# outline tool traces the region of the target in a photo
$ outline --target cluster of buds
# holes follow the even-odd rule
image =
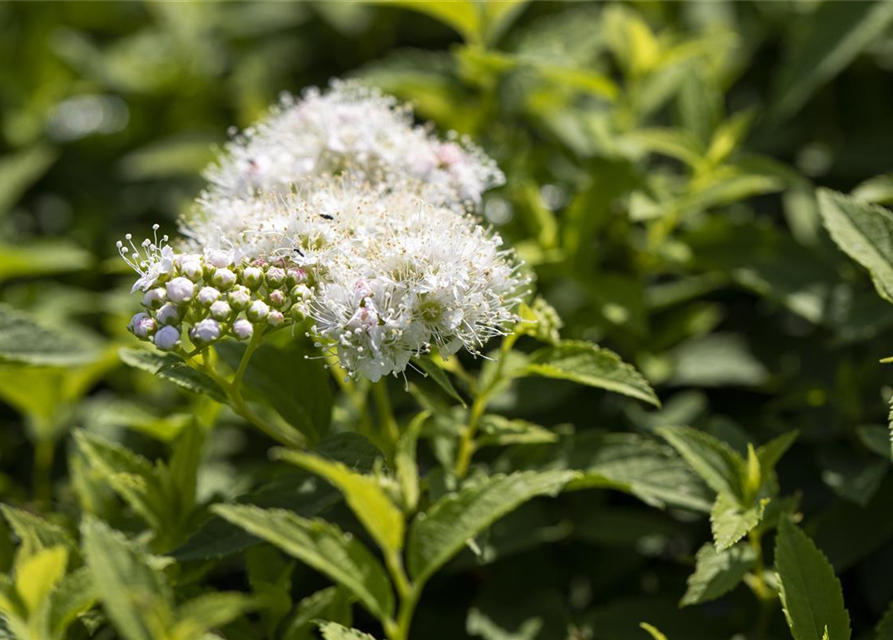
[[[250,339],[257,332],[263,332],[303,318],[304,302],[310,294],[305,271],[287,265],[283,262],[258,260],[245,264],[235,264],[229,251],[210,251],[204,255],[168,253],[169,248],[150,242],[143,244],[145,257],[131,244],[129,248],[120,243],[119,250],[129,263],[143,268],[149,275],[141,280],[144,293],[142,301],[143,311],[133,316],[128,328],[139,339],[152,342],[163,351],[176,350],[183,346],[184,334],[195,348],[202,348],[228,337],[242,341]]]

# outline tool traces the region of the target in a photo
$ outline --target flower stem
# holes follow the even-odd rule
[[[388,447],[387,454],[391,459],[396,448],[400,435],[399,427],[395,417],[388,393],[386,379],[382,379],[377,382],[373,383],[371,389],[379,417],[379,423]]]
[[[757,617],[753,634],[753,640],[765,640],[772,613],[775,596],[773,590],[766,582],[764,576],[765,571],[764,556],[762,548],[762,533],[754,529],[748,535],[748,541],[755,554],[754,569],[754,579],[750,585],[758,601],[760,609]]]
[[[401,557],[398,552],[386,553],[385,559],[386,565],[395,585],[400,603],[396,620],[391,619],[385,622],[384,626],[389,640],[408,640],[410,628],[415,609],[422,589],[422,584],[413,584],[406,574]]]

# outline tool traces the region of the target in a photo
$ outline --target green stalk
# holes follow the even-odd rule
[[[36,439],[34,453],[34,466],[33,487],[34,497],[36,501],[42,504],[48,504],[52,502],[52,469],[55,452],[55,438],[40,438]]]
[[[415,609],[422,591],[423,584],[413,584],[406,574],[401,557],[397,552],[386,553],[385,562],[397,591],[399,602],[397,620],[387,620],[384,625],[389,640],[408,640],[411,624]]]
[[[395,417],[388,393],[386,379],[382,379],[377,382],[373,383],[371,387],[379,418],[379,423],[388,446],[387,455],[392,458],[398,441],[400,436],[399,426]]]

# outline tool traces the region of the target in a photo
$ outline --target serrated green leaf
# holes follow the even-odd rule
[[[410,529],[407,550],[409,572],[415,581],[423,582],[461,550],[468,540],[472,539],[500,518],[532,498],[543,495],[555,495],[578,474],[572,471],[547,471],[543,472],[520,472],[508,475],[495,475],[465,488],[458,493],[446,496],[439,501],[427,512],[416,517]]]
[[[788,623],[795,640],[822,640],[826,627],[833,640],[850,640],[851,634],[849,615],[845,607],[841,585],[826,557],[803,531],[789,522],[782,520],[779,525],[775,554],[776,564],[780,585],[780,595]]]
[[[92,608],[98,599],[98,594],[93,582],[92,576],[88,567],[81,567],[65,577],[51,594],[50,609],[50,632],[53,638],[65,638],[65,632],[78,616]]]
[[[710,513],[711,527],[717,551],[722,551],[729,548],[740,540],[759,524],[763,516],[768,499],[761,500],[757,504],[745,507],[740,504],[737,498],[725,492],[720,492]]]
[[[145,349],[134,349],[126,348],[119,351],[121,361],[130,366],[158,376],[194,393],[205,394],[222,403],[226,403],[226,395],[223,389],[207,375],[189,367],[177,355],[156,353]]]
[[[257,507],[244,505],[216,505],[211,509],[226,520],[271,543],[349,589],[372,614],[381,619],[393,616],[394,598],[390,583],[382,565],[363,544],[341,531],[338,527],[320,520],[310,520],[280,509],[261,509]]]
[[[60,329],[44,327],[29,315],[0,303],[0,364],[20,364],[46,366],[71,367],[85,364],[97,358],[99,354],[95,340],[88,335]]]
[[[539,425],[521,419],[511,419],[495,414],[488,414],[481,418],[479,425],[479,434],[475,443],[477,447],[492,446],[503,446],[517,444],[535,444],[548,443],[557,441],[558,437],[555,433]]]
[[[51,547],[60,546],[66,547],[72,555],[77,553],[77,545],[72,535],[61,527],[41,517],[23,510],[7,505],[0,505],[0,510],[21,542],[19,554],[23,556],[30,556],[37,552]]]
[[[881,619],[876,626],[874,636],[874,640],[893,640],[893,600],[887,606]]]
[[[719,552],[711,542],[701,547],[696,556],[696,569],[688,578],[688,588],[680,603],[682,607],[716,600],[735,588],[750,569],[756,557],[754,550],[750,546],[738,545]]]
[[[636,369],[623,361],[617,354],[585,341],[562,341],[557,345],[542,348],[531,355],[530,364],[515,375],[521,376],[528,375],[566,380],[619,393],[642,400],[659,407],[660,403],[652,388]]]
[[[704,432],[688,427],[660,427],[655,431],[669,442],[708,486],[718,493],[727,493],[733,496],[743,497],[742,479],[745,474],[745,465],[743,459],[725,443]]]
[[[168,584],[161,572],[151,564],[150,557],[145,550],[95,518],[87,517],[82,526],[83,546],[86,563],[106,613],[114,624],[117,632],[127,640],[155,640],[158,621],[169,615],[173,600]]]
[[[314,454],[276,448],[273,455],[278,459],[288,462],[326,479],[333,484],[344,494],[347,504],[385,553],[392,553],[402,549],[405,526],[403,514],[384,491],[376,478],[354,472],[339,462],[331,461]]]
[[[840,193],[826,189],[819,189],[818,194],[820,210],[824,223],[832,238],[845,253],[869,271],[879,294],[888,301],[893,302],[893,213],[883,207],[859,201]]]
[[[320,632],[325,640],[375,640],[374,637],[358,630],[348,628],[336,623],[330,622],[325,622],[320,624]]]

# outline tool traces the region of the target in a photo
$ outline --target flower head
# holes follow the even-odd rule
[[[172,248],[167,244],[168,236],[164,235],[159,242],[157,235],[159,225],[155,224],[153,228],[153,239],[144,239],[139,248],[133,243],[131,233],[125,236],[126,243],[122,241],[117,242],[118,251],[125,263],[138,273],[139,277],[131,289],[131,294],[138,290],[147,291],[162,277],[170,273],[174,265],[174,253]]]

